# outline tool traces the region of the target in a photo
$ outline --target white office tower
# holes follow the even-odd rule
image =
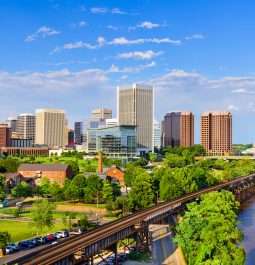
[[[154,142],[153,135],[154,104],[154,91],[153,86],[147,85],[133,84],[132,86],[128,86],[118,87],[117,109],[118,121],[118,125],[135,125],[137,132],[137,151],[140,155],[144,153],[149,151],[153,151]]]
[[[18,138],[25,139],[31,139],[33,144],[35,141],[35,132],[36,118],[34,114],[30,113],[22,113],[17,116],[16,130]]]
[[[155,119],[154,120],[154,147],[160,148],[161,146],[161,123],[159,122]]]
[[[36,138],[35,143],[40,145],[53,146],[64,146],[66,142],[66,123],[65,112],[64,110],[48,109],[40,109],[36,110]]]

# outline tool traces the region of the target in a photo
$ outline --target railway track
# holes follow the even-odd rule
[[[177,198],[167,202],[160,203],[149,208],[136,212],[131,215],[124,217],[120,219],[103,225],[97,228],[87,232],[85,234],[68,239],[58,244],[33,253],[28,256],[16,261],[18,264],[31,265],[46,265],[51,264],[71,255],[77,252],[80,248],[84,248],[103,239],[120,231],[126,228],[134,225],[144,220],[149,216],[161,211],[172,206],[174,207],[177,204],[181,204],[197,198],[202,194],[221,189],[251,178],[255,178],[255,174],[251,174],[246,176],[240,177],[218,185],[202,189],[196,192],[190,193]],[[8,264],[15,264],[15,260],[14,262]]]

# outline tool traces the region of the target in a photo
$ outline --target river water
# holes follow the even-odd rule
[[[248,200],[244,203],[242,205],[241,209],[242,209],[238,216],[238,219],[241,223],[240,228],[244,234],[244,238],[242,244],[246,251],[247,256],[246,265],[254,265],[255,263],[255,195]]]

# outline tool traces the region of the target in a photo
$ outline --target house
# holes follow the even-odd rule
[[[107,178],[111,179],[111,180],[119,182],[120,185],[123,186],[125,185],[124,181],[124,177],[125,173],[124,172],[120,167],[112,166],[112,167],[105,171],[105,176],[106,174]]]
[[[11,189],[18,185],[20,185],[23,180],[24,182],[24,180],[23,176],[19,173],[5,173],[4,175],[6,180],[7,190],[8,188],[8,193],[11,193]]]
[[[43,178],[48,178],[52,184],[55,180],[61,186],[63,185],[65,180],[72,177],[72,172],[70,166],[67,164],[21,164],[19,168],[18,169],[18,173],[19,173],[25,178],[35,178],[35,184],[40,185],[42,177]]]

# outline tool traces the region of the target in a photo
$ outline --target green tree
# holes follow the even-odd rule
[[[59,182],[54,181],[53,184],[50,185],[49,189],[49,193],[52,198],[56,201],[60,201],[64,199],[64,194],[62,189],[58,183]]]
[[[175,154],[170,154],[170,153],[166,155],[164,162],[164,164],[172,168],[177,167],[184,167],[186,163],[185,162],[185,158],[179,155]]]
[[[87,177],[87,185],[84,189],[84,200],[88,202],[89,201],[97,201],[99,200],[101,196],[102,186],[102,181],[98,175],[92,174]]]
[[[155,161],[157,157],[157,155],[151,152],[149,152],[149,158],[151,162],[155,162]]]
[[[47,200],[45,199],[41,200],[40,200],[33,203],[33,209],[32,214],[33,212],[32,219],[32,226],[34,226],[37,230],[37,235],[42,232],[42,230],[46,227],[50,228],[54,226],[53,212],[55,209],[55,205]]]
[[[79,199],[79,189],[78,191],[76,184],[75,186],[71,180],[67,180],[66,182],[65,180],[64,187],[64,194],[65,198],[71,200],[74,204],[75,200]]]
[[[136,176],[142,173],[143,173],[147,171],[139,166],[137,166],[133,163],[129,163],[126,168],[124,177],[124,181],[127,187],[128,186],[132,186],[132,185],[135,180]]]
[[[242,265],[245,261],[245,251],[236,244],[241,242],[243,236],[241,232],[237,227],[237,223],[236,219],[238,211],[240,205],[235,199],[234,195],[230,192],[224,190],[220,192],[212,192],[201,196],[201,202],[199,203],[194,202],[187,205],[188,211],[185,213],[184,220],[180,222],[176,229],[177,233],[175,240],[183,249],[188,263],[196,265],[205,264]]]
[[[104,180],[103,182],[102,195],[103,198],[106,202],[111,199],[112,201],[113,197],[113,188],[109,181],[108,180]]]
[[[50,186],[51,184],[49,179],[45,177],[43,177],[41,181],[40,188],[41,186],[41,192],[43,196],[47,196],[49,193]]]
[[[64,163],[69,164],[70,167],[72,171],[73,176],[74,176],[78,175],[80,171],[79,168],[78,161],[67,161]]]
[[[83,200],[84,198],[84,188],[86,187],[87,183],[86,176],[85,178],[84,174],[79,174],[75,176],[74,177],[72,180],[73,186],[74,184],[77,188],[78,192],[78,196],[79,200]]]
[[[33,190],[27,182],[22,181],[20,185],[18,185],[13,188],[12,188],[11,192],[14,198],[30,197],[33,196]]]
[[[6,179],[4,175],[0,173],[0,201],[4,200],[5,196],[6,198],[7,190]]]
[[[0,249],[4,249],[3,248],[8,245],[11,240],[11,236],[9,232],[7,231],[0,231]]]
[[[76,221],[76,216],[78,215],[74,212],[64,212],[66,213],[62,215],[62,222],[64,225],[65,226],[70,230],[74,225]]]
[[[129,203],[131,209],[136,210],[143,209],[153,205],[154,195],[152,188],[152,180],[150,176],[146,173],[141,173],[143,174],[138,175],[135,180],[133,184],[132,188],[128,196]]]

